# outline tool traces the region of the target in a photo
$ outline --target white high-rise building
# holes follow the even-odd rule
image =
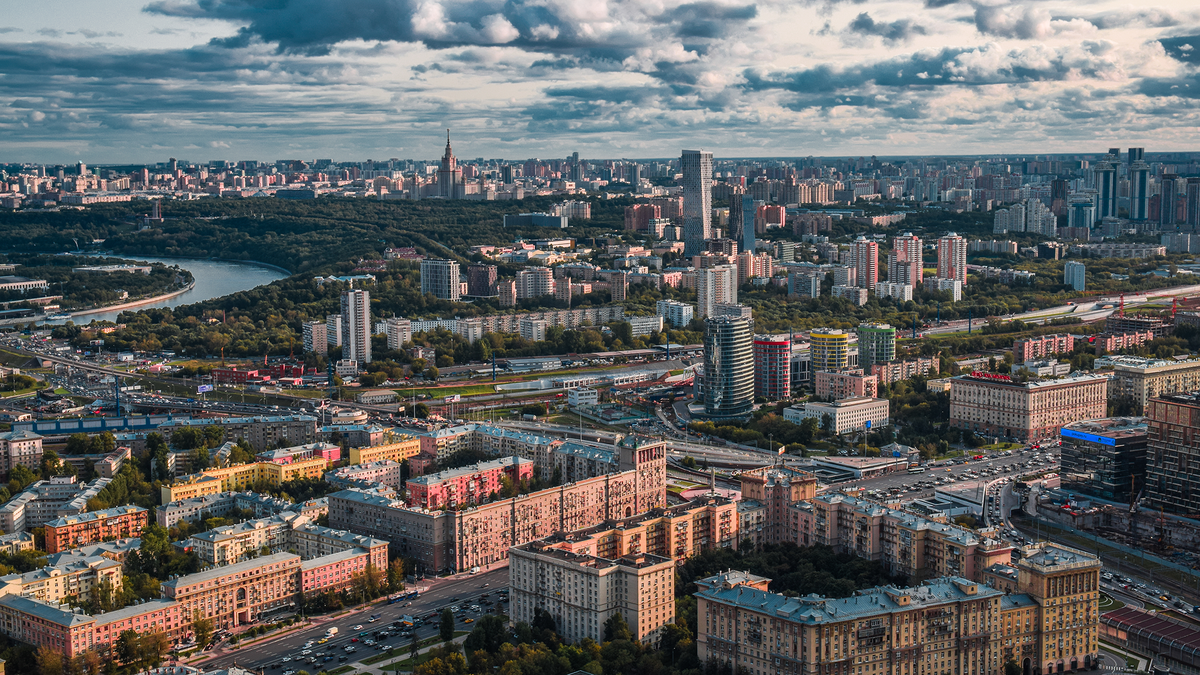
[[[461,292],[460,271],[459,264],[456,260],[426,259],[420,262],[421,293],[430,293],[439,299],[455,301],[460,300]]]
[[[856,286],[867,289],[873,289],[878,281],[878,244],[861,236],[852,243],[851,249],[856,270]]]
[[[400,349],[406,343],[411,342],[412,335],[411,324],[411,320],[394,317],[386,321],[385,328],[388,349],[393,350]]]
[[[697,310],[701,318],[706,318],[714,315],[716,304],[737,304],[737,268],[732,265],[719,265],[711,268],[696,270]]]
[[[328,346],[342,346],[342,325],[343,323],[341,314],[328,315],[326,321]]]
[[[1075,261],[1066,261],[1064,269],[1064,279],[1063,283],[1069,285],[1076,291],[1084,291],[1086,283],[1085,276],[1086,271],[1084,263]]]
[[[938,240],[938,252],[937,277],[943,279],[955,279],[960,281],[964,286],[967,282],[967,241],[962,237],[952,232]]]
[[[711,238],[713,156],[711,152],[699,150],[683,150],[681,158],[683,197],[683,234],[685,246],[684,256],[689,257],[700,254],[704,249],[704,240]]]
[[[893,248],[889,254],[888,267],[889,282],[893,284],[916,286],[920,284],[923,278],[922,240],[910,233],[905,233],[893,239]]]
[[[1027,199],[1020,203],[1012,205],[1007,208],[996,211],[994,218],[994,225],[993,232],[999,234],[1010,232],[1028,232],[1052,237],[1057,235],[1057,217],[1039,199]]]
[[[342,360],[353,360],[360,364],[371,362],[371,338],[370,297],[368,291],[353,289],[343,292],[341,297],[342,351]]]
[[[556,286],[556,281],[553,277],[552,269],[545,267],[532,267],[518,272],[516,284],[517,298],[522,299],[534,298],[554,294]],[[563,283],[569,284],[571,279],[564,279]]]

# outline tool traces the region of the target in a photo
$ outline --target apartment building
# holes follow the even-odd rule
[[[273,553],[242,562],[169,579],[161,585],[163,597],[92,617],[70,607],[16,594],[0,596],[0,633],[35,647],[49,647],[69,658],[94,650],[113,659],[118,658],[114,647],[123,632],[133,631],[139,634],[162,632],[174,645],[189,637],[195,614],[214,620],[214,628],[220,630],[256,622],[273,613],[297,608],[306,597],[348,587],[356,576],[372,565],[381,569],[387,562],[386,542],[380,542],[373,549],[349,548],[305,561],[298,555],[290,553]],[[120,564],[106,559],[96,569],[109,569],[108,564],[114,564],[119,584]]]
[[[1054,380],[1019,382],[1008,376],[977,372],[953,378],[950,393],[950,424],[958,428],[988,435],[1000,436],[1026,441],[1057,437],[1063,425],[1106,416],[1108,378],[1091,375],[1084,375]]]
[[[1027,361],[1058,354],[1069,354],[1074,350],[1075,340],[1071,334],[1056,334],[1024,338],[1016,340],[1013,345],[1014,362],[1021,363]]]
[[[341,446],[326,442],[314,443],[267,450],[257,453],[255,457],[260,461],[269,462],[286,465],[297,462],[320,458],[331,464],[341,460]]]
[[[1109,384],[1108,394],[1111,400],[1132,404],[1136,413],[1143,411],[1151,398],[1200,389],[1200,359],[1177,361],[1170,359],[1157,359],[1134,356],[1111,356],[1096,360],[1095,368],[1100,369],[1112,366],[1112,377]]]
[[[363,464],[343,466],[325,474],[325,481],[331,484],[346,487],[370,487],[379,485],[399,490],[401,482],[401,464],[391,460],[382,460]]]
[[[665,442],[631,435],[616,445],[621,471],[458,511],[440,511],[411,507],[377,491],[349,490],[330,495],[330,525],[392,541],[403,556],[415,558],[424,571],[463,570],[507,559],[509,547],[536,540],[555,532],[582,529],[609,520],[623,519],[666,505],[666,481]]]
[[[628,518],[602,523],[588,528],[556,534],[554,538],[557,548],[579,554],[592,555],[610,560],[629,555],[650,554],[674,559],[680,561],[714,548],[737,548],[739,537],[738,502],[714,493],[681,504],[654,509]]]
[[[224,440],[229,441],[245,440],[257,452],[279,446],[281,440],[294,445],[312,443],[316,441],[317,418],[313,416],[305,415],[291,415],[287,416],[267,416],[169,420],[158,427],[157,431],[168,438],[177,429],[187,427],[219,426],[224,431]]]
[[[140,537],[142,531],[149,521],[149,511],[142,507],[128,505],[102,510],[61,517],[45,524],[46,552],[52,554],[74,548],[113,539]]]
[[[768,543],[792,542],[801,545],[808,545],[809,541],[798,535],[808,530],[800,525],[800,517],[808,514],[793,511],[794,506],[812,499],[816,495],[817,478],[814,474],[780,465],[771,465],[741,472],[740,478],[742,497],[737,503],[739,536],[741,540],[749,540],[755,548]]]
[[[543,479],[549,479],[553,473],[552,453],[563,442],[528,432],[484,424],[473,423],[426,432],[418,432],[421,453],[442,459],[464,448],[496,456],[514,456],[533,461],[540,471]]]
[[[407,502],[409,506],[431,509],[458,508],[470,504],[478,504],[489,500],[503,489],[503,480],[507,479],[513,486],[530,479],[534,476],[534,462],[517,457],[502,457],[497,459],[412,478],[406,484],[408,495]]]
[[[879,384],[889,384],[921,375],[937,374],[940,370],[940,363],[938,357],[918,357],[911,359],[890,361],[886,363],[876,363],[869,366],[869,373],[878,378]]]
[[[672,300],[658,300],[656,303],[656,313],[661,316],[674,327],[678,328],[685,327],[690,324],[694,317],[695,307],[690,304]]]
[[[881,562],[889,574],[916,580],[945,576],[955,576],[981,581],[983,570],[995,563],[1009,563],[1013,549],[1000,541],[983,537],[968,529],[956,525],[938,522],[909,512],[893,509],[841,493],[821,494],[796,506],[798,511],[809,513],[809,517],[794,517],[800,539],[806,536],[809,543],[829,546],[840,552],[851,553],[862,558]]]
[[[56,518],[84,513],[87,509],[87,502],[109,484],[110,479],[99,478],[87,483],[78,483],[75,476],[53,476],[48,480],[36,481],[19,494],[0,507],[0,528],[6,533],[13,533],[41,526]]]
[[[388,460],[399,463],[420,453],[421,445],[419,438],[408,434],[394,435],[390,438],[385,438],[385,443],[369,447],[349,448],[349,464],[356,465],[373,463]]]
[[[159,525],[168,528],[172,527],[182,521],[195,522],[201,519],[213,517],[222,517],[232,513],[251,511],[256,519],[291,510],[296,510],[299,505],[265,494],[250,492],[224,492],[213,495],[207,495],[171,502],[157,507],[155,518]]]
[[[43,453],[42,446],[42,436],[27,430],[17,430],[0,433],[0,466],[6,474],[17,466],[24,466],[31,469],[36,469],[39,465]]]
[[[703,663],[711,659],[735,671],[795,675],[865,673],[894,674],[969,673],[973,675],[1001,675],[1011,659],[1028,675],[1038,675],[1095,668],[1098,664],[1098,607],[1099,561],[1090,555],[1053,544],[1031,547],[1018,566],[1018,593],[1008,593],[956,576],[941,577],[912,587],[885,586],[860,591],[848,598],[832,599],[819,596],[789,597],[768,591],[769,579],[739,571],[728,571],[697,582],[698,655]]]
[[[314,525],[310,517],[294,512],[288,512],[274,516],[222,526],[192,535],[187,543],[203,563],[217,565],[228,565],[250,560],[266,551],[275,553],[288,551],[299,554],[304,560],[354,548],[361,548],[375,553],[380,550],[384,551],[384,557],[380,562],[379,569],[386,569],[386,542],[342,530]]]
[[[663,625],[674,621],[674,561],[669,558],[647,554],[636,554],[610,559],[567,551],[556,546],[556,537],[516,546],[510,552],[510,613],[513,621],[532,622],[538,609],[555,617],[557,633],[572,643],[588,637],[598,643],[602,641],[605,622],[618,613],[623,616],[635,639],[652,646],[658,643]]]
[[[855,431],[877,429],[890,425],[889,400],[865,396],[857,396],[829,402],[813,401],[792,406],[784,410],[783,415],[784,420],[800,425],[806,418],[815,418],[823,425],[828,418],[831,431],[838,435]]]
[[[299,478],[320,479],[328,466],[328,462],[323,456],[282,465],[272,462],[257,462],[207,470],[180,478],[172,484],[161,486],[161,501],[165,504],[181,500],[233,491],[243,491],[260,482],[275,486]]]
[[[814,392],[817,397],[832,400],[838,400],[855,397],[876,397],[878,393],[878,378],[874,375],[866,375],[861,368],[836,371],[817,371],[814,375]]]
[[[103,586],[118,594],[123,584],[122,563],[105,557],[90,556],[80,559],[75,559],[58,564],[50,565],[24,573],[8,574],[0,578],[0,596],[15,595],[34,599],[48,603],[59,603],[69,599],[86,600],[93,589]]]

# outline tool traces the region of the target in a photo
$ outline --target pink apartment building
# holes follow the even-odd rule
[[[409,506],[431,509],[442,509],[486,502],[490,496],[500,492],[503,486],[502,478],[506,477],[515,484],[533,478],[535,463],[529,460],[515,457],[504,457],[470,466],[415,477],[406,483],[409,494],[407,501]]]

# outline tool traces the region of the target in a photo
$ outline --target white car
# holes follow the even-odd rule
[[[352,627],[353,630],[362,631],[364,627],[360,624],[361,625],[356,625]]]

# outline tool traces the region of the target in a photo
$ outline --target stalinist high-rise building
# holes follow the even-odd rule
[[[449,130],[447,130],[447,142],[445,150],[437,176],[437,196],[446,199],[462,199],[465,194],[465,190],[461,168],[457,166],[457,161],[452,152],[450,141]]]

